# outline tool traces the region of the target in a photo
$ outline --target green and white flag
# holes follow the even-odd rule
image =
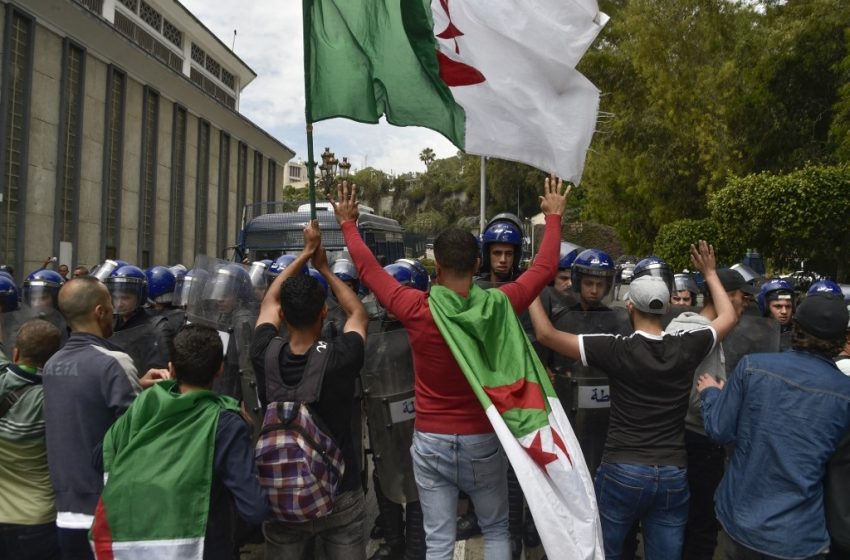
[[[536,0],[532,2],[502,0],[303,0],[307,118],[312,122],[342,116],[365,123],[377,123],[383,114],[390,124],[422,126],[436,130],[465,152],[527,163],[578,184],[597,118],[599,91],[574,68],[608,19],[593,0]]]
[[[239,412],[239,405],[234,399],[207,391],[176,392],[173,381],[164,381],[143,392],[105,435],[103,447],[105,486],[95,512],[95,519],[90,533],[97,560],[182,560],[203,558],[204,540],[209,512],[216,430],[221,409]]]
[[[604,555],[598,511],[592,482],[578,442],[542,364],[525,334],[506,294],[498,289],[484,290],[473,284],[467,299],[441,286],[432,287],[429,299],[430,310],[442,335],[484,409],[512,465],[523,490],[547,555],[551,559],[603,559]]]

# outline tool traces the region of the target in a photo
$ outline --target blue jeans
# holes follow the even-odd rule
[[[424,518],[428,560],[452,560],[455,540],[458,492],[464,491],[473,502],[485,542],[485,557],[489,560],[510,560],[511,554],[508,524],[507,462],[496,434],[461,435],[439,434],[415,431],[411,449],[414,473]]]
[[[658,559],[663,560],[681,558],[688,513],[689,492],[687,478],[687,469],[673,466],[655,466],[647,465],[602,463],[598,469],[595,480],[595,488],[600,515],[606,560],[619,560],[624,539],[635,520],[641,519],[644,540],[645,558],[649,560]]]
[[[345,492],[335,497],[334,510],[330,515],[317,520],[301,523],[291,523],[272,520],[266,521],[263,526],[265,541],[265,558],[274,560],[312,558],[319,555],[314,553],[315,540],[320,540],[326,558],[330,560],[366,560],[366,544],[364,528],[365,509],[363,491],[359,489]]]

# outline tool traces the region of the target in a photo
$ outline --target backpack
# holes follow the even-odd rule
[[[322,383],[332,346],[328,343],[320,340],[310,349],[302,378],[296,386],[287,386],[282,381],[279,358],[285,344],[282,338],[276,336],[268,346],[265,356],[266,385],[269,398],[276,400],[268,404],[255,450],[255,456],[260,485],[267,490],[272,514],[275,519],[288,522],[305,522],[323,517],[333,512],[335,495],[344,473],[343,455],[327,428],[309,405],[319,400]]]

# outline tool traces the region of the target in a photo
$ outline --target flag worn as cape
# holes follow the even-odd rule
[[[484,409],[513,467],[523,490],[548,557],[552,559],[600,559],[604,557],[598,511],[592,483],[581,449],[558,398],[505,293],[497,289],[484,290],[472,284],[467,299],[442,286],[432,286],[429,299],[430,310],[442,335]]]
[[[593,0],[536,0],[530,3],[513,0],[372,0],[368,2],[347,0],[303,0],[307,118],[312,122],[340,116],[367,123],[377,123],[383,114],[390,124],[423,126],[436,130],[465,152],[524,162],[578,184],[597,117],[599,91],[574,68],[608,19]]]
[[[113,559],[202,560],[206,527],[209,513],[215,439],[220,411],[224,409],[239,412],[239,405],[234,399],[207,391],[178,392],[173,381],[163,381],[143,392],[107,432],[103,444],[105,486],[96,508],[95,519],[90,534],[98,560]]]

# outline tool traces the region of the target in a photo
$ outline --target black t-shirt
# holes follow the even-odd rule
[[[609,375],[611,400],[609,428],[603,454],[603,462],[658,465],[687,466],[687,459],[684,444],[685,419],[695,369],[714,346],[717,334],[710,326],[687,332],[656,336],[639,331],[627,337],[620,335],[580,335],[579,340],[583,364],[603,369]]]
[[[351,423],[355,396],[355,382],[364,363],[364,340],[357,332],[348,332],[333,338],[331,345],[332,353],[329,359],[323,380],[319,402],[310,405],[312,410],[324,423],[342,452],[346,467],[339,492],[357,489],[359,485],[358,461],[356,456]],[[265,367],[265,352],[270,342],[278,333],[277,329],[271,324],[266,323],[256,328],[251,349],[252,364],[258,385],[265,387],[266,380]],[[299,382],[303,374],[307,359],[307,354],[297,355],[290,352],[287,344],[281,353],[280,366],[283,382],[288,385],[294,385]],[[269,394],[265,397],[270,401],[274,401],[274,395]]]

